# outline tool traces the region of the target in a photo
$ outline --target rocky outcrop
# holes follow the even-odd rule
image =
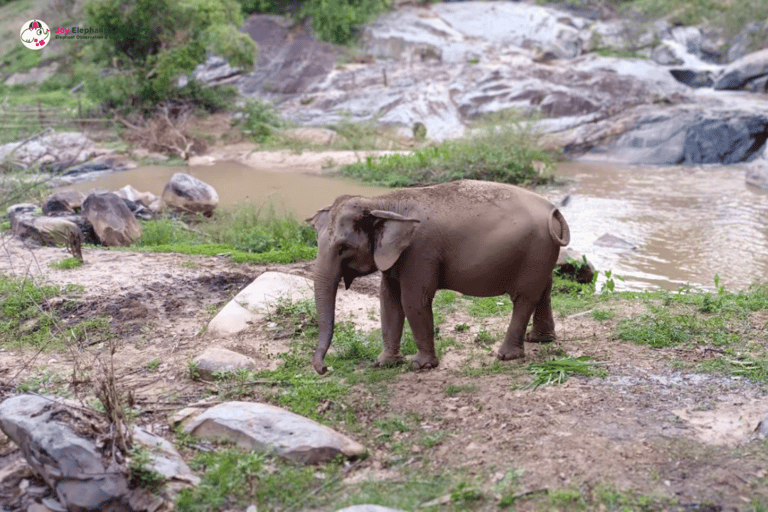
[[[187,213],[196,214],[200,213],[208,217],[211,216],[219,201],[219,197],[215,189],[208,184],[192,176],[185,173],[175,173],[166,185],[162,194],[162,200],[163,204],[173,209]]]
[[[0,162],[8,161],[17,166],[24,168],[28,168],[34,165],[49,166],[63,168],[87,161],[98,153],[92,140],[84,134],[76,132],[51,132],[22,141],[9,143],[0,146]]]
[[[98,239],[104,246],[127,246],[141,238],[141,226],[123,200],[114,193],[108,192],[106,193],[94,193],[89,195],[83,204],[83,217],[91,223]]]
[[[363,455],[366,451],[364,447],[355,441],[327,427],[298,415],[271,405],[247,402],[227,402],[213,407],[201,414],[184,427],[184,432],[199,437],[217,440],[228,440],[247,450],[273,451],[282,456],[306,464],[318,464],[332,461],[338,456],[354,459]]]

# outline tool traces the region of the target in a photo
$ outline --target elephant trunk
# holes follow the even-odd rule
[[[326,373],[327,369],[324,363],[324,358],[330,346],[334,332],[335,318],[335,303],[338,286],[341,276],[341,269],[328,271],[326,267],[318,265],[315,272],[314,281],[314,290],[319,332],[318,343],[312,364],[317,373],[321,375]]]

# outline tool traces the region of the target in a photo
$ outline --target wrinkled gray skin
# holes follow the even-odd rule
[[[437,289],[449,289],[468,295],[482,297],[509,294],[514,305],[512,320],[497,356],[503,360],[523,357],[526,326],[533,314],[533,327],[526,340],[532,342],[547,342],[555,340],[555,327],[550,304],[552,273],[560,248],[570,242],[569,228],[561,213],[543,197],[522,188],[497,183],[463,180],[435,186],[405,189],[374,198],[341,196],[329,207],[319,210],[309,221],[318,233],[318,251],[314,275],[315,297],[319,326],[319,340],[312,365],[320,375],[328,371],[323,361],[333,336],[336,292],[342,278],[347,289],[354,279],[380,270],[382,274],[380,290],[381,318],[384,349],[375,364],[387,365],[401,362],[400,342],[406,317],[413,332],[418,351],[411,359],[418,368],[435,368],[439,362],[435,353],[432,302]]]

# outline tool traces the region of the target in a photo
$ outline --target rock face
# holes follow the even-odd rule
[[[227,402],[213,407],[204,412],[183,428],[186,433],[209,439],[227,439],[248,450],[274,450],[283,457],[307,464],[318,464],[331,461],[339,454],[349,458],[357,458],[364,454],[365,448],[353,440],[329,428],[303,417],[271,405],[245,402]]]
[[[207,334],[212,337],[223,337],[232,335],[247,329],[254,323],[262,320],[269,304],[283,298],[294,301],[313,297],[313,282],[305,278],[277,272],[265,272],[239,293],[212,319],[208,326]]]
[[[92,225],[97,237],[102,244],[108,246],[127,246],[141,238],[141,226],[123,200],[114,193],[108,192],[97,194],[90,194],[83,204],[83,215]]]
[[[138,510],[156,510],[164,501],[143,490],[130,488],[128,474],[109,456],[101,452],[93,440],[81,436],[73,426],[90,420],[79,412],[79,405],[36,395],[19,395],[5,400],[0,405],[0,429],[17,444],[30,465],[53,490],[60,504],[72,511],[109,510],[114,512]],[[134,441],[147,445],[150,459],[150,468],[170,478],[194,484],[199,482],[170,443],[150,434],[137,429],[134,436]]]
[[[164,204],[174,209],[189,213],[195,214],[200,213],[206,216],[211,216],[219,201],[218,195],[215,189],[206,183],[185,173],[175,173],[166,185],[162,195],[162,200]]]
[[[732,63],[724,69],[722,74],[714,84],[714,88],[718,90],[729,89],[742,89],[749,83],[753,81],[758,80],[768,75],[768,48],[760,51],[752,53],[741,58]],[[766,89],[761,87],[763,91]]]

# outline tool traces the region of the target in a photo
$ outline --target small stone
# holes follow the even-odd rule
[[[222,348],[214,347],[210,347],[192,361],[196,364],[196,370],[201,378],[211,380],[217,372],[230,372],[242,369],[256,369],[256,364],[255,360],[245,355]]]

